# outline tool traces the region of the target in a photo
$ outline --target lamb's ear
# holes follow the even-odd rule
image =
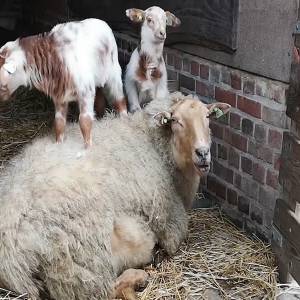
[[[218,118],[227,113],[228,113],[231,107],[232,106],[226,103],[217,102],[217,103],[208,104],[207,106],[208,110],[208,114],[207,117],[211,117]]]
[[[175,15],[168,11],[165,11],[165,12],[167,19],[167,25],[170,26],[174,27],[178,27],[181,23],[180,19],[175,16]]]
[[[126,16],[133,22],[138,23],[142,23],[144,21],[145,13],[144,11],[139,9],[133,8],[126,10]]]
[[[10,74],[11,74],[15,73],[16,69],[17,69],[16,66],[15,62],[11,61],[7,61],[9,62],[5,62],[3,65],[3,68]]]
[[[171,113],[166,111],[162,111],[164,112],[160,112],[154,115],[153,118],[158,126],[163,126],[169,123],[171,119]]]

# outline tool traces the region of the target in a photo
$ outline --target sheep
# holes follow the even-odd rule
[[[178,101],[155,99],[143,110],[124,118],[115,118],[109,114],[94,125],[95,137],[94,146],[82,152],[80,145],[81,136],[74,124],[67,127],[69,140],[56,146],[48,136],[33,141],[20,155],[13,159],[0,177],[0,286],[22,293],[28,292],[31,299],[40,299],[46,294],[52,299],[66,300],[77,299],[111,299],[116,297],[134,299],[134,288],[146,280],[147,274],[139,268],[151,262],[154,248],[158,245],[169,255],[173,255],[187,234],[187,211],[190,207],[197,191],[200,178],[209,171],[211,142],[208,116],[218,108],[226,113],[231,106],[224,103],[204,104],[196,99],[180,96]]]
[[[134,8],[126,10],[127,17],[133,22],[138,23],[142,23],[141,30],[141,39],[140,44],[133,52],[126,69],[125,80],[125,89],[127,94],[129,109],[132,112],[139,110],[146,104],[155,98],[164,98],[168,97],[167,76],[166,68],[163,56],[163,52],[164,42],[166,38],[166,25],[175,27],[180,25],[181,21],[171,13],[156,6],[152,6],[144,11],[139,9]]]
[[[78,101],[80,110],[79,122],[83,137],[85,146],[88,147],[92,144],[91,129],[94,116],[94,103],[96,88],[106,88],[113,106],[121,115],[127,115],[127,105],[124,96],[121,75],[121,68],[118,61],[118,51],[115,39],[111,29],[104,21],[96,19],[88,19],[81,21],[77,21],[56,25],[50,32],[18,39],[12,42],[8,42],[0,48],[0,99],[7,101],[19,86],[35,87],[52,98],[55,106],[55,127],[57,144],[63,142],[67,111],[69,101]],[[99,89],[98,99],[102,100]]]

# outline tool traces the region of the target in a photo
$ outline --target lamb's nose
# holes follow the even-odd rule
[[[165,32],[164,31],[160,31],[160,35],[163,39],[165,36]]]
[[[199,147],[201,148],[197,148],[195,151],[196,154],[199,159],[204,160],[206,159],[209,154],[209,148],[205,147]]]

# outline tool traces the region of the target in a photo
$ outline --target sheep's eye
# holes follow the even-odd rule
[[[172,117],[171,120],[173,124],[176,124],[182,126],[180,127],[184,127],[182,122],[176,118]]]
[[[148,16],[147,21],[149,24],[152,23],[152,19],[149,17]]]

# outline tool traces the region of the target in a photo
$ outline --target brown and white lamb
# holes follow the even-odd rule
[[[82,21],[72,22],[57,25],[48,33],[22,38],[7,43],[0,48],[0,99],[5,100],[9,99],[16,89],[20,86],[27,86],[36,88],[52,98],[55,105],[55,121],[56,139],[58,143],[63,142],[68,105],[69,101],[78,101],[80,111],[79,122],[85,145],[90,146],[92,142],[91,133],[92,121],[94,117],[94,103],[97,88],[97,101],[104,102],[101,91],[102,87],[106,89],[112,106],[121,114],[127,114],[127,107],[123,92],[123,86],[121,78],[121,70],[118,60],[118,51],[115,39],[111,29],[104,21],[96,19],[87,19]]]
[[[76,126],[72,125],[68,126],[68,138],[65,143],[54,145],[49,137],[37,139],[12,161],[0,177],[0,285],[20,293],[28,292],[31,299],[42,299],[45,294],[56,300],[86,299],[93,300],[130,297],[135,300],[133,288],[146,279],[146,272],[131,268],[139,268],[151,262],[154,248],[156,243],[170,255],[174,254],[187,234],[187,210],[191,205],[198,187],[200,177],[208,172],[210,163],[210,142],[209,116],[217,106],[226,113],[230,106],[223,103],[218,103],[207,105],[193,98],[180,96],[179,102],[155,100],[148,105],[145,111],[138,112],[126,118],[114,118],[110,115],[95,124],[94,146],[81,153],[81,136]]]

